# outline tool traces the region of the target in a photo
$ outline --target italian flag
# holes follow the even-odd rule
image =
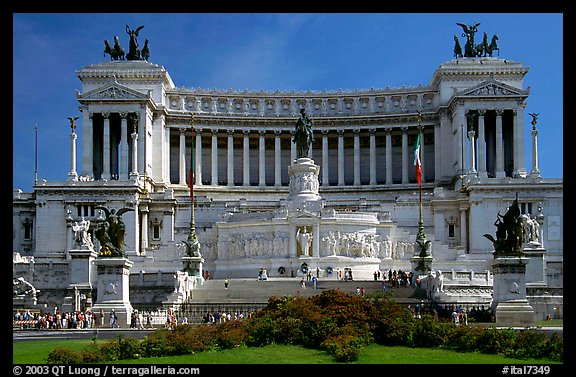
[[[414,153],[414,164],[416,167],[416,179],[419,185],[421,186],[422,176],[422,172],[420,156],[420,133],[418,133],[417,139],[415,144]]]

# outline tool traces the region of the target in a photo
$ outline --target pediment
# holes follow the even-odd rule
[[[113,82],[92,90],[88,92],[77,95],[78,100],[100,100],[98,101],[107,100],[146,100],[150,97],[147,93],[143,93],[118,83],[119,82]]]
[[[470,88],[465,89],[457,94],[458,97],[502,97],[519,96],[526,97],[529,93],[529,89],[525,90],[519,89],[494,79],[495,78],[491,78]]]
[[[308,210],[304,209],[302,210],[297,212],[297,214],[295,217],[299,219],[317,219],[319,218],[318,214],[311,212]]]

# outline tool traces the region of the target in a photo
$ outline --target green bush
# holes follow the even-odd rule
[[[409,346],[414,347],[423,347],[428,348],[437,347],[443,345],[446,341],[449,330],[448,326],[453,327],[452,323],[447,323],[439,322],[429,315],[425,315],[420,318],[412,322],[412,328]]]
[[[219,349],[229,349],[234,348],[240,346],[244,344],[247,337],[246,325],[244,321],[227,321],[229,322],[224,322],[217,325],[215,334],[216,338],[216,343]]]
[[[483,353],[492,354],[501,354],[505,355],[514,346],[515,334],[515,330],[510,328],[506,329],[498,329],[494,327],[486,328],[479,340],[479,351]]]
[[[83,363],[82,355],[75,351],[60,347],[57,347],[47,355],[47,364],[79,364]]]
[[[449,327],[445,342],[441,347],[461,352],[474,352],[479,350],[480,342],[485,330],[483,327],[473,326],[455,326],[451,323],[446,323]]]
[[[563,339],[555,332],[550,338],[546,346],[546,351],[545,355],[552,360],[563,362]]]
[[[107,361],[104,355],[99,346],[91,346],[93,347],[88,347],[82,350],[81,351],[82,363],[98,363],[105,362]]]
[[[326,349],[329,354],[337,361],[342,362],[352,362],[357,360],[364,349],[365,344],[365,340],[362,338],[347,334],[342,334],[326,339],[322,344],[322,348]]]
[[[542,358],[546,356],[548,339],[547,334],[533,330],[522,330],[516,334],[514,346],[507,354],[508,356],[520,359],[531,358]]]
[[[250,319],[246,327],[247,333],[247,338],[245,342],[249,346],[258,347],[273,344],[275,344],[277,340],[277,329],[275,320],[267,313],[260,313],[263,315],[257,315]]]

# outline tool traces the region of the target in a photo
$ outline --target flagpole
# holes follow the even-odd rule
[[[37,185],[38,179],[38,127],[36,122],[35,127],[35,161],[34,180],[34,185]]]

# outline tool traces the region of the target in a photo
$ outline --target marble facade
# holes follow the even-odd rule
[[[130,289],[146,291],[145,281],[162,281],[170,295],[175,284],[165,277],[183,268],[181,242],[187,238],[190,225],[190,198],[187,183],[191,146],[194,141],[194,165],[195,222],[205,268],[214,278],[257,277],[259,269],[266,268],[269,278],[301,273],[302,263],[325,272],[354,268],[354,277],[371,279],[374,270],[410,270],[418,224],[419,196],[411,154],[415,138],[420,134],[423,171],[423,222],[434,260],[433,270],[483,273],[491,269],[492,245],[481,235],[492,231],[495,214],[504,211],[518,193],[524,215],[539,223],[539,247],[533,249],[526,285],[545,286],[560,297],[563,286],[563,179],[541,178],[535,157],[532,170],[525,168],[524,145],[536,145],[524,137],[524,105],[531,91],[522,87],[528,68],[521,63],[497,58],[458,58],[440,65],[427,85],[418,87],[314,92],[257,92],[177,87],[164,66],[144,61],[109,61],[86,66],[76,72],[83,89],[77,93],[81,114],[80,138],[70,131],[71,169],[63,181],[38,182],[32,194],[13,190],[13,251],[33,259],[34,263],[14,263],[15,274],[27,274],[40,289],[44,300],[57,305],[71,278],[69,268],[74,242],[73,224],[83,218],[90,221],[90,234],[96,251],[99,246],[92,233],[103,219],[96,207],[135,209],[123,215],[126,226],[125,252],[131,263]],[[312,118],[316,140],[305,159],[296,159],[295,146],[291,141],[293,127],[301,107]],[[417,111],[422,111],[422,124],[418,126]],[[193,133],[190,114],[194,115]]]

